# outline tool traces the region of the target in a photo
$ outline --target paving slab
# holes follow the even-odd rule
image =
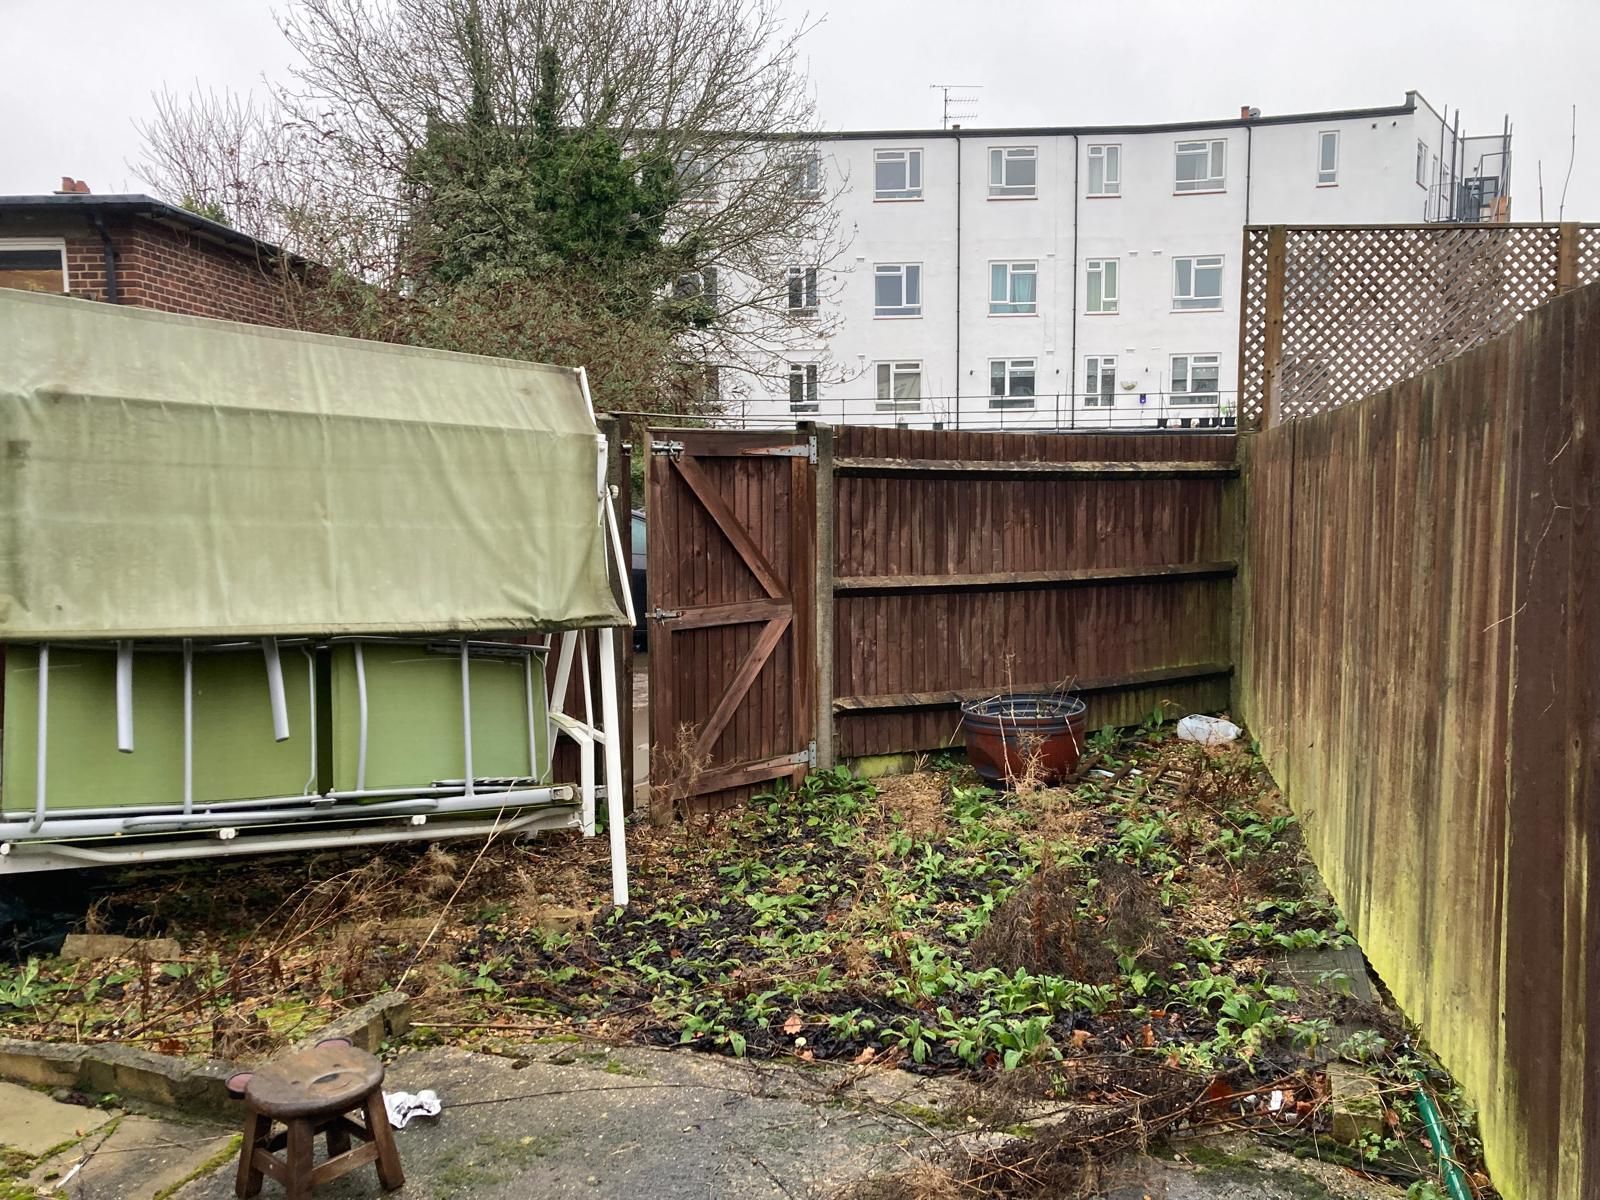
[[[31,1157],[37,1157],[65,1144],[75,1141],[105,1124],[113,1115],[107,1110],[62,1103],[42,1093],[8,1082],[0,1081],[0,1145]]]
[[[446,1048],[403,1054],[391,1064],[386,1081],[388,1090],[434,1089],[445,1107],[438,1119],[419,1118],[395,1134],[406,1174],[406,1200],[558,1200],[570,1197],[619,1200],[705,1200],[709,1197],[793,1199],[829,1194],[848,1181],[905,1164],[926,1137],[916,1122],[885,1106],[843,1104],[828,1085],[836,1077],[779,1066],[759,1066],[692,1052],[541,1046],[538,1058],[515,1061]],[[364,1200],[382,1195],[373,1170],[364,1169],[318,1189],[319,1200]],[[230,1171],[219,1170],[178,1190],[175,1200],[225,1200],[233,1195]]]
[[[236,1150],[233,1130],[217,1125],[203,1125],[149,1116],[131,1114],[124,1116],[104,1135],[96,1133],[35,1169],[28,1182],[52,1188],[50,1195],[65,1200],[150,1200],[225,1158],[232,1162],[230,1151]]]

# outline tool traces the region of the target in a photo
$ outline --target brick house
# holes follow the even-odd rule
[[[275,247],[202,216],[145,195],[93,195],[81,184],[64,178],[62,192],[46,195],[0,197],[0,286],[54,292],[177,313],[280,326],[288,324],[279,272],[285,255]]]

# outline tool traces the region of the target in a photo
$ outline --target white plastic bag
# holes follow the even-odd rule
[[[435,1092],[429,1088],[414,1094],[404,1092],[382,1093],[389,1121],[392,1127],[402,1130],[414,1116],[438,1116],[442,1106]]]
[[[1190,715],[1178,720],[1176,731],[1178,738],[1208,746],[1222,745],[1237,739],[1242,732],[1240,727],[1223,719],[1201,715]]]

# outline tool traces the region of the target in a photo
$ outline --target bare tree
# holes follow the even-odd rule
[[[825,360],[827,327],[818,323],[832,262],[841,253],[833,198],[844,181],[823,179],[810,135],[818,126],[811,91],[796,51],[810,25],[785,25],[771,0],[297,0],[279,24],[297,59],[287,80],[256,96],[162,95],[147,126],[140,174],[162,194],[224,212],[232,225],[372,288],[405,295],[415,281],[406,246],[418,199],[417,163],[433,131],[485,119],[509,129],[533,126],[539,101],[541,53],[560,63],[559,118],[571,127],[608,130],[630,154],[677,164],[683,197],[670,214],[666,236],[695,271],[679,288],[700,291],[714,314],[674,340],[681,366],[771,375],[792,345]],[[800,292],[791,284],[790,267],[800,268]]]

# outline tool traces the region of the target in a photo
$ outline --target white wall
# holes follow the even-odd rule
[[[1423,188],[1415,180],[1416,142],[1428,142],[1430,165],[1437,154],[1443,119],[1417,97],[1414,111],[1393,110],[1271,123],[1257,121],[1109,132],[949,131],[838,136],[823,142],[825,172],[842,191],[837,202],[849,248],[836,264],[839,325],[827,349],[818,419],[825,421],[947,423],[972,427],[1145,424],[1160,416],[1201,416],[1218,408],[1172,407],[1166,398],[1172,354],[1218,354],[1223,411],[1229,411],[1236,386],[1241,252],[1248,168],[1250,223],[1402,223],[1434,218],[1444,203],[1437,175]],[[1224,264],[1221,311],[1173,311],[1172,259],[1189,255],[1222,255]],[[1177,193],[1174,186],[1176,142],[1216,139],[1227,142],[1226,187],[1215,193]],[[873,264],[921,263],[924,310],[919,318],[874,318]],[[990,316],[988,309],[991,261],[1037,261],[1039,312],[1030,316]],[[996,146],[1034,146],[1038,150],[1036,199],[1001,199],[988,196],[988,150]],[[874,200],[874,150],[919,147],[923,152],[923,198],[919,201]],[[889,360],[922,362],[924,407],[920,416],[876,411],[874,365]],[[1037,396],[1033,412],[989,405],[989,365],[991,358],[1034,358]],[[1088,145],[1115,144],[1121,146],[1121,193],[1113,199],[1083,196]],[[1087,314],[1086,260],[1119,259],[1119,313]],[[1085,358],[1116,354],[1119,385],[1111,411],[1083,407]],[[1334,186],[1318,185],[1319,134],[1327,129],[1340,133],[1338,172]],[[745,409],[750,417],[791,421],[787,395],[766,390]],[[960,304],[957,318],[957,219],[960,223]],[[957,153],[962,181],[957,205]]]

